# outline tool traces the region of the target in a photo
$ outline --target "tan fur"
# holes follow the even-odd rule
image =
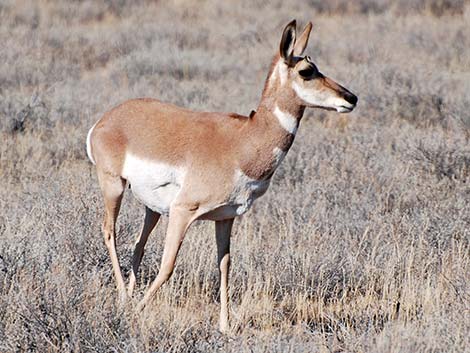
[[[218,255],[222,281],[221,299],[222,305],[220,327],[224,332],[228,329],[227,288],[230,231],[234,216],[230,207],[244,212],[250,207],[253,200],[264,193],[277,166],[292,145],[296,128],[307,106],[318,106],[329,109],[339,104],[338,109],[353,109],[355,102],[349,103],[354,96],[344,88],[319,73],[314,79],[305,79],[300,76],[300,70],[311,67],[313,63],[301,56],[306,47],[311,28],[309,23],[296,43],[296,26],[293,20],[284,31],[279,54],[275,54],[264,88],[259,108],[247,117],[232,113],[196,112],[148,98],[128,100],[106,113],[90,132],[89,150],[95,163],[106,206],[106,215],[104,228],[105,238],[111,257],[119,291],[124,298],[123,281],[115,249],[115,239],[114,224],[118,213],[124,187],[123,167],[128,156],[150,163],[157,163],[184,171],[184,182],[174,187],[178,192],[169,209],[169,221],[161,267],[157,277],[138,307],[143,308],[158,289],[171,275],[179,248],[188,227],[195,219],[211,219],[217,221]],[[136,275],[148,236],[158,221],[159,214],[147,209],[145,226],[136,242],[131,279],[128,292],[132,295]],[[294,130],[288,131],[282,119],[288,119],[289,124],[295,123]],[[330,107],[331,103],[317,104],[326,101],[340,100]],[[295,84],[304,97],[299,96],[294,89]],[[315,103],[307,101],[311,96]]]

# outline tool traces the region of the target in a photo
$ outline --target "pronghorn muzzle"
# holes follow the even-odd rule
[[[344,101],[339,105],[335,108],[338,112],[343,113],[351,112],[355,107],[358,101],[358,97],[344,87],[340,85],[328,77],[324,77],[324,85],[335,92],[338,98]]]

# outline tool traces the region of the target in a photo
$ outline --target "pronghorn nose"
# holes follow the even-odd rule
[[[349,92],[347,92],[346,94],[345,92],[344,98],[347,102],[353,105],[357,105],[356,104],[358,100],[358,97],[353,94]]]

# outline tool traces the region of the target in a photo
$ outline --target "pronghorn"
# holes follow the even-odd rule
[[[266,192],[273,174],[290,148],[306,107],[329,109],[344,113],[352,111],[357,102],[357,97],[349,91],[321,73],[308,56],[302,56],[307,44],[312,26],[310,22],[296,41],[296,20],[285,26],[280,44],[280,50],[274,57],[258,109],[247,117],[232,113],[195,112],[149,98],[129,100],[107,112],[90,130],[87,137],[87,152],[90,159],[96,166],[99,183],[104,198],[105,214],[103,226],[104,239],[109,252],[121,301],[132,295],[138,270],[147,240],[162,214],[169,215],[169,219],[161,265],[157,276],[138,305],[138,309],[142,309],[172,274],[178,252],[188,227],[196,220],[214,220],[215,224],[218,263],[220,279],[220,313],[219,330],[228,331],[228,276],[230,260],[230,236],[234,218],[245,213],[256,199]],[[115,224],[127,182],[137,199],[144,203],[146,212],[143,229],[136,241],[127,294],[115,246]]]

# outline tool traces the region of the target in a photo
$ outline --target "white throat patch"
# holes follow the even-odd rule
[[[282,112],[276,104],[276,106],[274,110],[274,114],[277,118],[281,126],[287,131],[292,134],[295,134],[298,128],[298,122],[296,118],[296,117],[287,112]]]

